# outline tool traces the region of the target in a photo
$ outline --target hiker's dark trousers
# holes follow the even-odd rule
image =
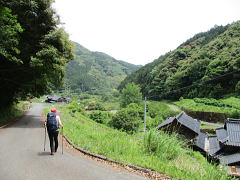
[[[48,129],[48,133],[50,144],[50,148],[52,153],[57,151],[58,145],[58,131],[52,131]]]

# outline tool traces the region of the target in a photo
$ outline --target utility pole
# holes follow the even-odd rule
[[[145,96],[144,109],[144,133],[146,130],[146,96]]]

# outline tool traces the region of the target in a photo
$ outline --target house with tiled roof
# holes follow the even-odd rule
[[[216,129],[216,136],[208,136],[208,134],[200,129],[200,121],[189,116],[185,112],[181,112],[179,115],[172,117],[168,118],[157,127],[158,130],[162,130],[166,132],[171,133],[175,132],[182,135],[191,142],[190,144],[193,148],[195,150],[199,151],[203,154],[209,157],[209,159],[213,160],[222,164],[237,167],[238,171],[237,176],[239,176],[240,168],[240,119],[228,119],[225,123],[223,127]]]
[[[186,138],[191,140],[195,138],[200,132],[200,121],[189,116],[184,112],[182,112],[176,116],[168,118],[157,127],[158,130],[162,129],[163,130],[170,133],[175,132],[176,132],[181,135],[182,135]]]
[[[216,136],[208,136],[208,134],[200,129],[200,121],[189,116],[184,112],[182,112],[176,116],[168,118],[157,127],[157,129],[162,130],[169,133],[175,132],[185,137],[186,139],[191,140],[193,149],[197,150],[206,155],[224,164],[240,164],[240,119],[228,119],[225,123],[224,127],[216,129]]]
[[[221,147],[220,151],[216,154],[216,156],[220,163],[231,165],[238,164],[236,165],[240,165],[240,119],[235,119],[229,118],[225,123],[224,127],[216,129],[216,135],[218,140]]]

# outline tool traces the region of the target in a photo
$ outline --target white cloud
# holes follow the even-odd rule
[[[70,34],[70,38],[91,50],[104,52],[112,56],[117,59],[126,61],[135,64],[145,64],[150,62],[167,52],[174,49],[179,45],[195,34],[200,32],[207,31],[215,25],[224,25],[240,20],[240,0],[234,0],[158,0],[67,0],[55,0],[54,6],[60,16],[66,30]]]

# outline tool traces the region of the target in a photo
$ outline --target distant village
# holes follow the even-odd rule
[[[158,130],[162,130],[166,132],[171,133],[175,132],[187,139],[191,147],[195,150],[200,151],[203,155],[207,156],[209,160],[222,164],[230,166],[230,174],[238,176],[240,175],[239,169],[240,165],[240,119],[234,119],[230,118],[226,120],[224,126],[216,129],[216,135],[210,136],[205,132],[200,129],[201,122],[200,121],[189,116],[184,112],[182,112],[176,116],[168,118],[157,127]]]

